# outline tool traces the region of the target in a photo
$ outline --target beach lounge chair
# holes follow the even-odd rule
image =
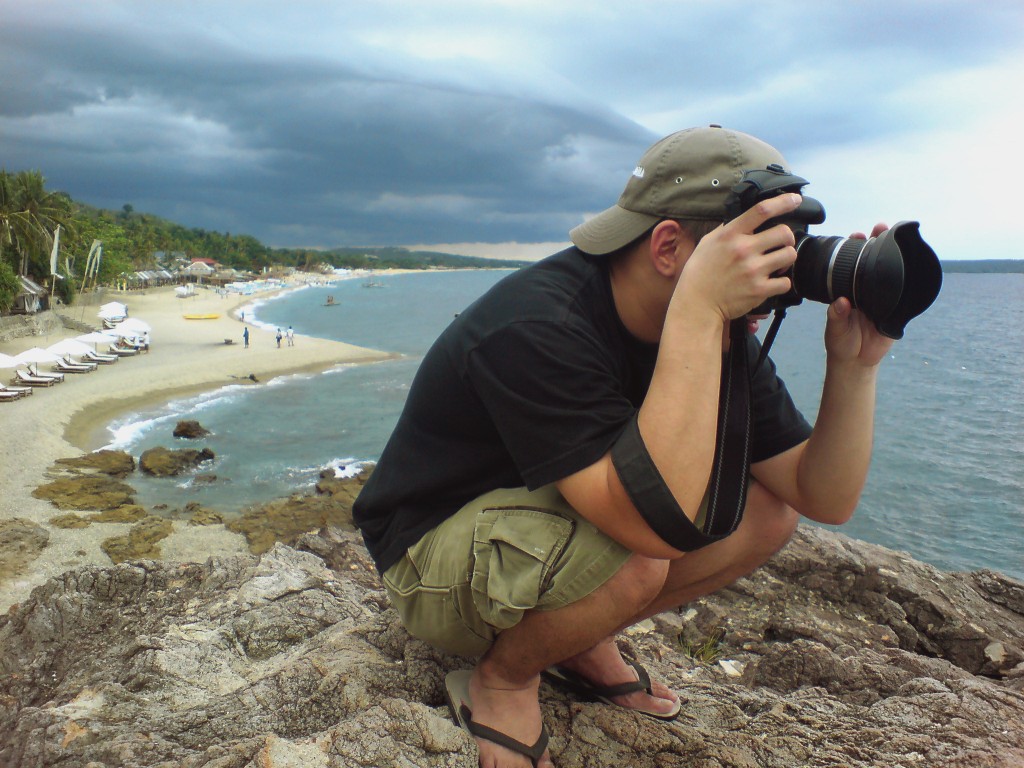
[[[31,386],[51,386],[59,382],[58,380],[50,377],[43,377],[30,374],[20,369],[16,369],[14,378],[11,383],[19,383]]]
[[[113,343],[109,348],[109,353],[122,357],[133,356],[138,354],[138,350],[133,348],[127,348],[121,347]]]
[[[0,394],[5,393],[13,393],[22,396],[27,396],[33,394],[33,390],[31,387],[23,386],[11,386],[0,384]]]
[[[22,397],[21,393],[12,392],[0,391],[0,402],[7,402],[19,399]]]
[[[91,371],[97,370],[98,366],[98,363],[90,361],[81,360],[73,358],[70,353],[64,355],[63,362],[67,365],[73,367],[78,367],[83,366],[87,368]]]
[[[28,371],[29,375],[40,378],[49,378],[59,383],[65,381],[65,374],[62,372],[52,371],[40,371],[37,364],[36,366],[29,366]]]
[[[74,364],[62,359],[55,363],[53,370],[62,373],[67,373],[82,374],[91,372],[97,369],[95,364],[85,365]]]
[[[102,354],[90,350],[83,355],[84,360],[98,364],[111,364],[117,362],[119,356],[112,354]]]

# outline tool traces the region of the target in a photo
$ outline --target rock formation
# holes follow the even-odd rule
[[[210,449],[204,448],[200,450],[192,449],[173,450],[161,447],[154,447],[143,452],[139,459],[139,469],[146,474],[161,477],[175,476],[192,469],[204,462],[213,460],[216,456]]]
[[[276,542],[293,543],[303,534],[311,530],[332,526],[351,527],[352,519],[352,505],[369,476],[370,470],[366,469],[356,477],[336,478],[330,470],[323,471],[317,484],[315,495],[297,494],[263,504],[254,505],[244,511],[241,516],[225,523],[228,530],[245,535],[251,553],[258,554],[268,551]]]
[[[29,599],[0,618],[0,767],[87,766],[218,768],[403,766],[476,767],[475,742],[449,720],[441,686],[446,671],[470,665],[408,636],[390,607],[356,535],[332,530],[299,538],[294,549],[280,544],[261,555],[243,555],[184,565],[149,561],[75,569],[37,588]],[[556,766],[792,768],[798,766],[1007,768],[1024,764],[1024,585],[989,572],[946,574],[896,553],[815,528],[801,528],[788,548],[748,578],[677,613],[665,613],[623,635],[619,645],[681,693],[684,711],[669,725],[542,686],[542,704]],[[686,654],[700,645],[702,662]]]
[[[197,420],[182,420],[177,422],[173,432],[173,437],[187,439],[197,439],[209,435],[210,431],[205,428]]]
[[[21,574],[28,568],[39,553],[49,542],[49,533],[41,526],[29,520],[18,518],[0,520],[0,580],[4,580]]]

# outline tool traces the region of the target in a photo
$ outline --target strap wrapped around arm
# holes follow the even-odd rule
[[[661,539],[679,551],[692,551],[724,538],[736,529],[744,513],[749,478],[751,446],[750,383],[747,355],[748,334],[745,319],[741,317],[730,324],[731,345],[727,363],[722,369],[715,454],[709,487],[707,512],[701,529],[689,520],[679,506],[648,452],[641,436],[635,414],[611,449],[612,462],[627,493],[642,517]]]
[[[647,450],[639,430],[635,414],[611,449],[611,459],[621,481],[635,507],[654,532],[669,545],[680,551],[693,551],[723,538],[729,534],[707,535],[691,522],[675,499]]]

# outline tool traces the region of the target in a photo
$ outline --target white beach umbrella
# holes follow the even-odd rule
[[[115,302],[109,302],[100,306],[100,311],[117,311],[121,316],[125,316],[127,313],[127,307],[124,303],[113,301]]]
[[[115,309],[101,310],[97,313],[97,317],[106,320],[115,320],[124,318],[125,316],[124,312]]]
[[[61,356],[40,347],[34,347],[17,354],[14,358],[18,364],[27,364],[43,362],[56,362]]]
[[[128,318],[121,322],[118,327],[124,329],[131,329],[137,331],[139,334],[152,331],[152,330],[150,325],[141,319],[132,317],[134,318]]]
[[[0,369],[11,368],[17,367],[20,363],[16,361],[14,357],[0,352]]]
[[[81,341],[74,339],[64,339],[46,348],[46,350],[55,354],[62,356],[66,354],[79,355],[92,351],[88,345]]]
[[[113,328],[104,330],[106,334],[117,337],[123,337],[134,338],[142,335],[143,331],[138,330],[134,328],[124,328],[119,325]]]
[[[105,343],[111,343],[115,341],[117,337],[113,334],[97,331],[92,332],[75,337],[75,339],[81,342],[96,344]]]
[[[26,365],[32,370],[32,365],[42,362],[55,362],[60,359],[60,356],[39,347],[34,347],[13,356],[18,365]]]

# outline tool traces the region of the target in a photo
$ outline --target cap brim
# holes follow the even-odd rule
[[[656,216],[634,212],[614,205],[570,231],[570,239],[582,252],[594,255],[604,255],[620,249],[638,238],[662,219]]]

